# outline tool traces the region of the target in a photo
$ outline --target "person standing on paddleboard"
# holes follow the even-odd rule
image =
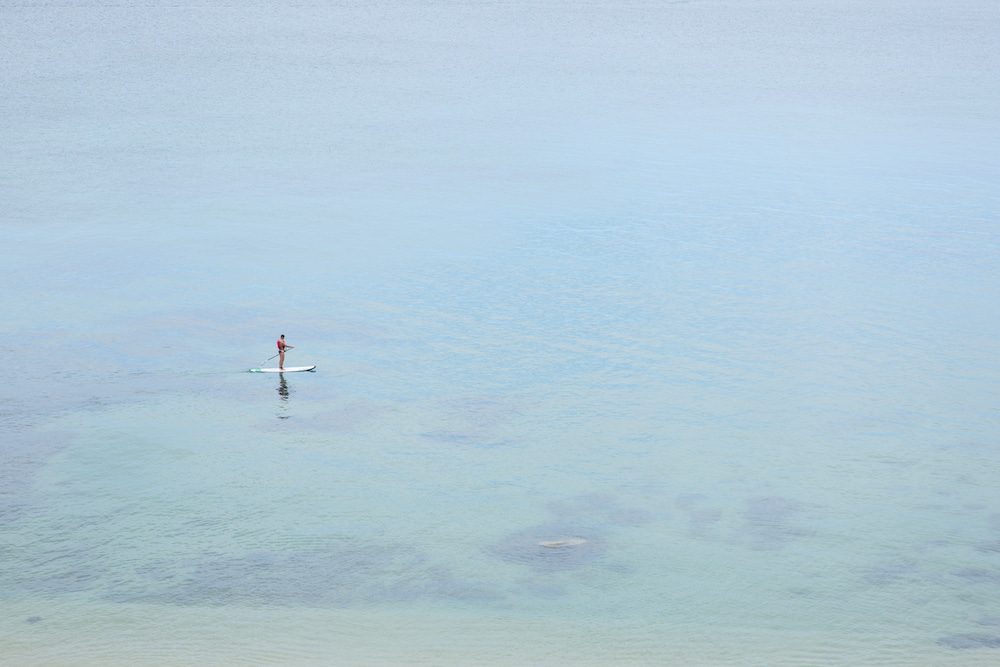
[[[292,349],[295,347],[285,343],[285,335],[281,334],[279,339],[277,341],[277,345],[279,352],[279,369],[283,369],[284,365],[285,351],[288,349]]]

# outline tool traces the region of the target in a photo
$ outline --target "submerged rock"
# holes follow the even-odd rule
[[[550,548],[560,548],[573,547],[585,544],[587,540],[580,538],[568,538],[552,541],[545,541],[539,542],[539,546]]]
[[[528,566],[541,571],[551,571],[570,570],[582,567],[606,555],[606,546],[598,531],[556,523],[542,525],[512,533],[499,542],[487,548],[487,552],[506,561]]]

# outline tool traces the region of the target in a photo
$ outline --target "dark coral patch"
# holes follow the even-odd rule
[[[808,536],[810,532],[794,524],[794,519],[802,512],[802,505],[795,501],[776,496],[756,497],[747,501],[747,508],[743,515],[746,523],[745,528],[750,537],[752,546],[757,549],[780,549],[793,539]]]
[[[979,544],[977,548],[979,551],[991,553],[1000,553],[1000,540],[997,540],[993,542]]]
[[[375,602],[391,602],[420,599],[439,599],[470,602],[488,602],[498,599],[498,595],[479,583],[460,579],[446,568],[432,564],[418,551],[399,546],[369,544],[284,553],[259,553],[227,558],[208,557],[178,562],[167,562],[145,568],[141,580],[116,586],[106,597],[118,602],[151,602],[182,605],[204,605],[215,606],[232,604],[312,607],[342,607]]]
[[[675,501],[675,506],[687,515],[689,536],[699,539],[711,539],[712,535],[712,528],[723,518],[723,512],[720,508],[706,504],[709,500],[707,496],[700,494],[680,494]]]
[[[862,578],[868,583],[874,585],[889,585],[911,580],[919,575],[920,571],[918,567],[910,563],[885,563],[863,568],[861,571]]]
[[[960,634],[939,638],[937,643],[951,648],[958,649],[991,648],[1000,648],[1000,636],[985,634]]]
[[[1000,571],[996,570],[979,568],[964,568],[953,572],[952,574],[975,584],[995,584],[1000,583]]]

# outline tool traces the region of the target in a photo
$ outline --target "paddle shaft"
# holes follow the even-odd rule
[[[271,360],[277,357],[282,353],[280,352],[279,352],[266,360],[260,364],[261,367],[266,363]],[[286,346],[285,350],[282,350],[287,352],[290,348],[291,350],[293,346]]]

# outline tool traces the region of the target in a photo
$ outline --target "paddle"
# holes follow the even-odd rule
[[[280,355],[280,351],[279,353],[274,355],[263,362],[257,367],[263,367],[264,364]]]
[[[270,357],[259,365],[259,368],[263,367],[264,364],[273,359],[281,354],[281,352],[280,352]],[[286,352],[294,347],[290,345],[286,345],[284,351]]]

